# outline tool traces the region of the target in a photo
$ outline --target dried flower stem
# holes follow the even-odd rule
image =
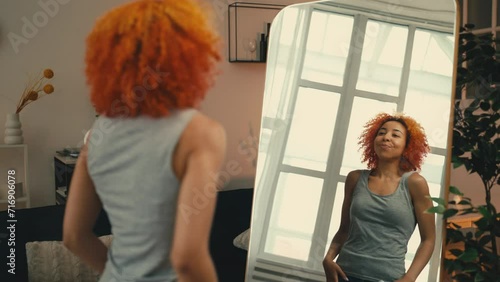
[[[50,84],[44,84],[45,80],[49,80],[55,75],[51,69],[45,69],[40,76],[40,74],[36,77],[41,77],[37,79],[30,79],[22,94],[17,106],[16,113],[20,113],[22,109],[32,102],[37,100],[46,95],[50,94],[54,91],[54,87]]]

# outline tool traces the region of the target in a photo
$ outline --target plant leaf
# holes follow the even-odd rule
[[[486,111],[488,111],[489,110],[491,105],[490,104],[489,102],[485,101],[484,101],[480,103],[480,106],[481,110]]]
[[[471,202],[469,200],[463,199],[457,204],[462,205],[471,205]]]
[[[486,235],[482,236],[479,240],[478,244],[480,245],[478,246],[484,247],[486,244],[491,243],[492,240],[490,239],[493,238],[489,235]],[[477,234],[476,235],[477,237]]]
[[[445,206],[446,204],[445,200],[443,198],[431,197],[430,198],[431,200],[435,202],[439,205]]]
[[[460,191],[457,187],[453,186],[450,186],[449,189],[449,193],[456,195],[462,196],[465,195],[461,192]]]
[[[480,267],[477,264],[473,263],[467,263],[464,268],[463,271],[463,272],[470,273],[475,273],[481,271]]]
[[[489,229],[490,223],[488,219],[484,217],[483,217],[473,223],[481,230],[485,230]]]
[[[444,206],[439,206],[440,205],[433,207],[428,209],[428,210],[425,211],[428,213],[432,213],[443,214],[446,209]]]
[[[484,276],[482,272],[479,272],[475,275],[474,282],[483,282],[487,281]]]
[[[449,251],[453,256],[458,257],[462,255],[465,252],[459,249],[450,249]]]
[[[466,248],[464,252],[458,257],[457,258],[465,262],[471,262],[477,259],[478,257],[478,251],[474,248]]]
[[[479,206],[478,209],[479,213],[485,218],[489,220],[490,218],[491,220],[492,215],[488,210],[486,206]]]
[[[443,215],[443,219],[446,219],[455,215],[459,212],[458,211],[457,209],[448,209],[444,211]]]

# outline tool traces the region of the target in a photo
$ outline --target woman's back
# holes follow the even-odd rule
[[[169,258],[172,243],[178,196],[180,184],[172,167],[175,150],[183,132],[197,110],[174,111],[169,117],[153,119],[148,117],[128,118],[123,119],[100,117],[94,124],[89,144],[88,161],[89,173],[95,185],[97,193],[110,219],[114,238],[108,254],[108,260],[102,281],[108,281],[107,277],[114,277],[120,281],[132,280],[137,277],[157,277],[163,280],[175,277]]]
[[[98,19],[86,40],[85,72],[90,89],[90,100],[97,114],[107,117],[98,120],[92,129],[89,146],[83,146],[74,171],[64,219],[64,245],[83,261],[103,275],[100,281],[170,281],[174,271],[179,281],[218,281],[209,248],[210,230],[216,203],[217,177],[225,156],[226,137],[223,127],[217,122],[195,111],[181,109],[198,108],[215,80],[217,62],[221,60],[219,38],[209,20],[210,6],[195,0],[135,0],[114,8]],[[102,207],[108,212],[114,237],[110,250],[91,232]]]

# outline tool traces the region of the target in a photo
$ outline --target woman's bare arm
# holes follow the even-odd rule
[[[399,281],[415,281],[420,273],[429,261],[433,253],[435,242],[435,221],[434,214],[426,213],[426,210],[432,207],[432,202],[429,198],[429,188],[425,179],[417,173],[413,173],[408,179],[408,185],[415,210],[421,241],[414,258],[406,274]]]
[[[360,171],[356,170],[358,171],[353,171],[348,174],[346,179],[343,205],[342,206],[341,221],[339,229],[332,240],[328,251],[323,261],[323,265],[327,278],[327,282],[333,281],[337,282],[337,275],[340,274],[344,279],[348,279],[347,278],[341,269],[333,261],[339,253],[341,248],[347,239],[349,230],[350,222],[350,208],[352,199],[352,195],[360,174]]]
[[[85,263],[100,273],[102,273],[107,259],[107,248],[97,237],[93,232],[93,228],[97,218],[102,208],[102,205],[96,193],[94,185],[89,175],[87,167],[87,146],[84,145],[78,158],[72,178],[67,201],[65,211],[63,227],[63,241],[65,246]]]
[[[209,240],[211,227],[216,201],[218,189],[217,184],[217,177],[222,163],[225,157],[226,139],[224,130],[220,125],[200,115],[196,115],[181,138],[177,156],[181,157],[173,164],[182,175],[180,192],[178,200],[177,212],[172,251],[170,257],[180,282],[192,281],[194,282],[217,281],[217,277],[209,249]]]

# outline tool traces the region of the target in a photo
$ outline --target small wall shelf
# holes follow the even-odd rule
[[[264,3],[236,2],[228,5],[228,56],[229,62],[240,63],[264,63],[266,60],[269,27],[274,18],[286,5]]]

